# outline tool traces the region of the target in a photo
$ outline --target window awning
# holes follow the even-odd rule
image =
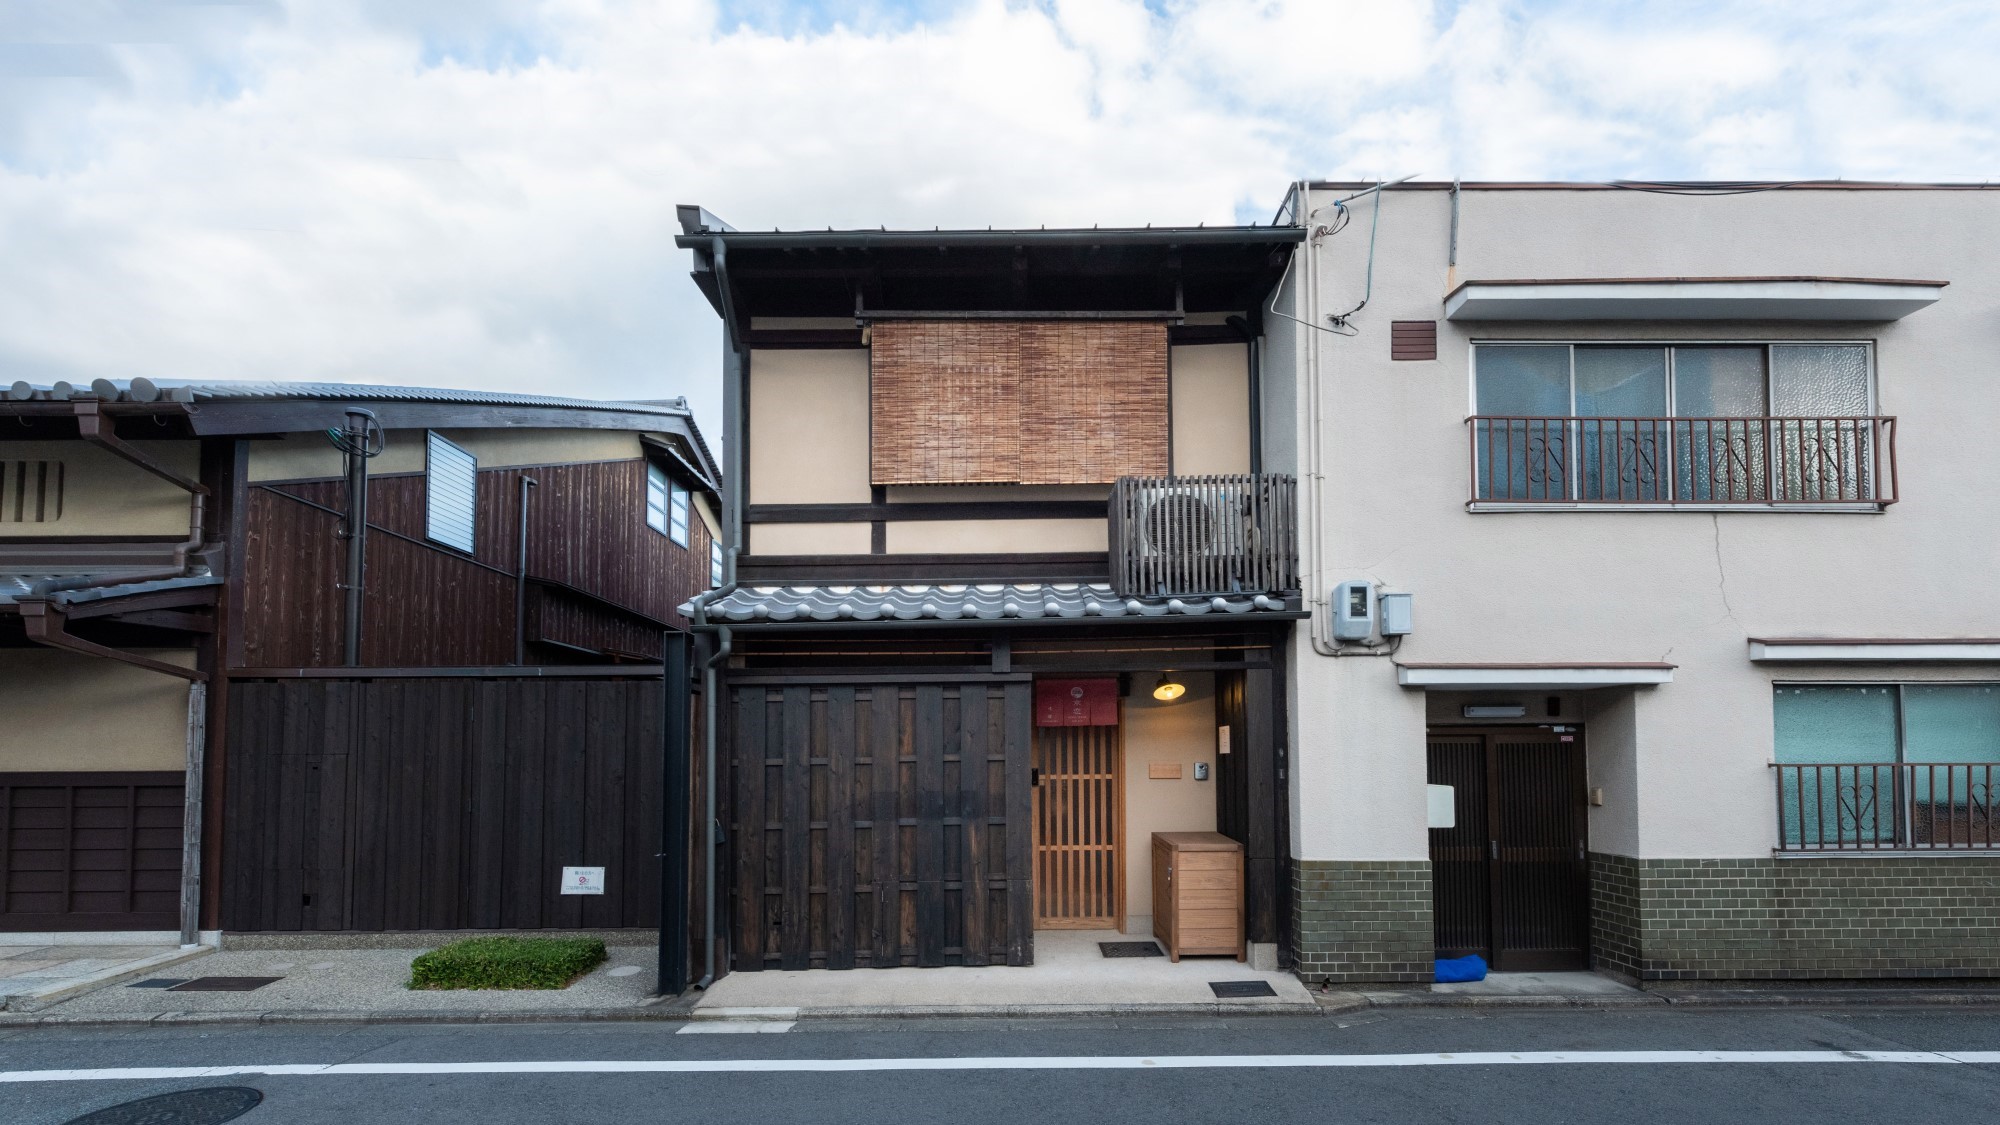
[[[1397,663],[1397,677],[1400,686],[1440,689],[1497,690],[1582,690],[1618,686],[1648,686],[1671,683],[1676,665],[1656,662],[1468,663]]]
[[[2000,638],[1750,638],[1749,659],[1760,663],[1881,663],[2000,662]]]
[[[1445,319],[1456,321],[1509,320],[1781,320],[1878,322],[1899,319],[1937,301],[1948,281],[1800,276],[1770,277],[1718,277],[1471,280],[1461,284],[1445,297]]]

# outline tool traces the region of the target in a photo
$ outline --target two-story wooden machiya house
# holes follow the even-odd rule
[[[0,907],[0,931],[344,931],[652,927],[660,921],[664,751],[686,711],[686,680],[662,682],[662,667],[687,623],[676,607],[716,579],[717,470],[683,402],[621,403],[402,387],[284,383],[168,385],[138,380],[0,390]],[[593,868],[601,894],[560,894],[564,867]]]
[[[1429,980],[1432,957],[1480,953],[1501,969],[1595,968],[1648,981],[1725,978],[2000,977],[2000,583],[2000,510],[1988,433],[2000,411],[1991,358],[2000,350],[2000,193],[1976,186],[1833,184],[1298,184],[1284,212],[1307,236],[1266,318],[1262,401],[1287,423],[1265,431],[1262,469],[1300,476],[1304,597],[1312,614],[1291,642],[1291,825],[1299,971],[1310,980]]]
[[[1266,306],[1303,232],[1292,226],[1051,230],[741,231],[689,206],[679,244],[694,253],[695,279],[723,320],[729,495],[723,520],[724,586],[689,609],[710,645],[720,844],[715,970],[1031,964],[1047,932],[1151,935],[1158,906],[1154,834],[1190,833],[1241,856],[1242,874],[1189,890],[1208,926],[1251,961],[1274,960],[1289,928],[1286,668],[1298,606],[1294,478],[1269,468],[1259,372]]]

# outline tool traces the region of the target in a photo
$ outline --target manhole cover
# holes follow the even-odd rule
[[[171,986],[170,991],[244,992],[251,991],[282,979],[282,977],[258,976],[214,976],[193,979]]]
[[[1163,952],[1154,942],[1142,941],[1138,942],[1098,942],[1102,955],[1107,958],[1148,957],[1164,956]]]
[[[134,988],[157,989],[168,989],[188,982],[192,978],[154,978],[128,984],[127,987]]]
[[[1216,997],[1222,998],[1263,997],[1267,996],[1275,997],[1276,993],[1267,981],[1250,981],[1210,982],[1209,986]]]
[[[247,1087],[211,1087],[179,1091],[135,1100],[111,1106],[72,1119],[64,1125],[215,1125],[235,1119],[258,1105],[264,1097],[261,1091]]]

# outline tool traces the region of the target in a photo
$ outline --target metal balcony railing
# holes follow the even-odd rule
[[[1780,851],[1839,852],[1886,850],[1982,850],[2000,847],[2000,831],[1995,824],[1995,784],[2000,781],[2000,763],[1879,763],[1871,764],[1774,764]]]
[[[1153,597],[1292,592],[1299,589],[1295,478],[1278,475],[1210,475],[1173,477],[1124,477],[1115,482],[1109,504],[1111,583],[1122,597]]]
[[[1468,419],[1472,504],[1687,506],[1764,505],[1837,506],[1883,506],[1897,501],[1894,417],[1752,417],[1696,418],[1474,416]]]

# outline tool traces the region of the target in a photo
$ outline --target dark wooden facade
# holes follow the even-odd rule
[[[737,666],[727,676],[725,809],[731,968],[747,970],[1033,963],[1033,686],[1034,678],[1120,675],[1135,683],[1167,667],[1216,673],[1216,721],[1232,729],[1232,754],[1217,757],[1216,814],[1219,830],[1246,844],[1246,937],[1256,943],[1288,942],[1289,822],[1284,774],[1283,643],[1286,622],[1258,626],[1070,624],[1066,627],[943,630],[811,628],[737,635]]]
[[[1032,963],[1030,777],[1031,685],[1019,675],[919,682],[740,683],[732,689],[733,863],[736,913],[735,970],[1010,964]]]
[[[40,931],[55,928],[86,930],[154,930],[178,927],[183,816],[183,774],[168,772],[37,773],[0,773],[0,932]]]
[[[367,583],[361,665],[373,667],[492,666],[514,662],[517,627],[524,625],[527,664],[570,663],[597,658],[657,660],[660,631],[687,625],[677,606],[709,584],[711,536],[702,520],[690,519],[690,544],[684,549],[645,522],[646,462],[638,460],[479,470],[474,550],[468,554],[425,541],[425,479],[420,473],[371,477]],[[248,489],[242,665],[253,668],[328,667],[342,663],[344,542],[335,535],[344,501],[344,481],[265,482]],[[520,518],[522,477],[531,477],[524,575]],[[525,620],[517,623],[517,597],[525,583]]]
[[[659,923],[663,686],[657,674],[625,678],[513,678],[495,677],[256,680],[236,682],[230,723],[222,925],[230,930],[419,930],[650,927]],[[605,866],[604,895],[559,895],[556,878],[564,866]]]

